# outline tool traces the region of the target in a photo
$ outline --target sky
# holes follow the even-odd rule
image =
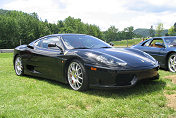
[[[107,30],[110,26],[114,26],[120,30],[123,30],[125,27],[134,26],[135,29],[140,28],[150,28],[152,24],[156,29],[157,24],[162,23],[164,24],[164,28],[167,29],[171,27],[176,21],[176,0],[0,0],[0,7],[1,9],[12,10],[16,10],[25,12],[30,13],[36,12],[42,20],[48,19],[48,22],[55,23],[59,20],[63,20],[69,16],[71,16],[75,18],[79,18],[85,23],[94,24],[100,27],[101,30]]]

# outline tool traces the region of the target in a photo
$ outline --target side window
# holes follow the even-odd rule
[[[42,48],[46,48],[47,50],[49,41],[48,39],[43,39],[45,40],[42,40],[41,46]]]
[[[39,46],[40,48],[42,41],[43,40],[39,40],[36,44],[36,46]]]
[[[144,46],[149,46],[151,42],[151,40],[148,41],[141,45]]]
[[[59,48],[57,47],[48,47],[48,44],[55,44],[60,47],[62,47],[62,43],[61,43],[60,39],[57,38],[59,37],[46,37],[48,38],[44,38],[36,42],[35,43],[36,46],[47,49],[52,49],[59,50]]]
[[[158,39],[153,39],[153,40],[150,44],[149,46],[152,47],[163,48],[164,44],[164,41],[160,38],[156,38]]]
[[[35,46],[41,47],[45,48],[43,47],[47,48],[47,45],[45,43],[47,39],[48,38],[44,38],[40,40],[39,39],[36,43],[35,41]],[[44,43],[44,44],[43,45],[43,43]],[[45,46],[44,47],[44,45],[45,45]]]

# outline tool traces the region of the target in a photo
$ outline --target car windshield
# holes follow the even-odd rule
[[[168,46],[172,47],[176,47],[176,37],[168,37],[170,38],[165,38],[165,42],[166,42]]]
[[[112,47],[108,44],[99,39],[92,36],[84,35],[63,35],[62,37],[65,45],[67,49],[82,49],[97,48],[110,48]]]

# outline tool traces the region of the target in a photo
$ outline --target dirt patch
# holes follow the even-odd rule
[[[171,91],[174,93],[172,94],[165,94],[167,93],[164,94],[167,99],[167,106],[172,108],[176,110],[176,91]],[[166,79],[171,79],[172,81],[172,83],[176,84],[176,75],[172,75],[168,76],[165,76]]]
[[[171,79],[174,84],[176,84],[176,75],[171,75],[169,76],[165,76],[166,79]]]
[[[172,95],[165,94],[165,98],[166,97],[168,101],[167,102],[167,106],[172,108],[176,110],[176,93],[174,94],[170,94]]]

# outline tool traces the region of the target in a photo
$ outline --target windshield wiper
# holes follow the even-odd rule
[[[91,49],[87,47],[76,47],[78,48],[73,48],[76,49]]]

